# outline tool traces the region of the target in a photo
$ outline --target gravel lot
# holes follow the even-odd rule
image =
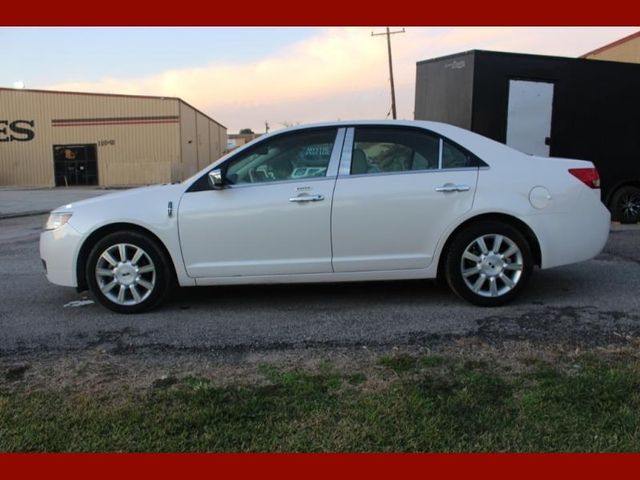
[[[590,262],[535,273],[526,291],[514,304],[498,309],[483,309],[468,305],[432,281],[272,286],[244,286],[184,289],[156,312],[133,316],[117,315],[91,302],[79,302],[86,298],[72,290],[47,283],[38,254],[38,239],[44,215],[0,220],[0,371],[11,372],[22,365],[64,365],[99,361],[101,370],[125,362],[134,371],[139,360],[146,367],[154,363],[166,369],[168,365],[217,363],[234,365],[271,358],[335,358],[364,351],[431,350],[475,341],[501,350],[517,344],[535,350],[554,345],[581,349],[635,345],[640,333],[640,226],[614,226],[604,253]]]

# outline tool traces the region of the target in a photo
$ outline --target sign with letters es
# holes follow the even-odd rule
[[[0,142],[6,142],[17,141],[24,142],[33,140],[35,136],[34,127],[36,123],[32,120],[16,120],[12,121],[8,120],[0,120]]]

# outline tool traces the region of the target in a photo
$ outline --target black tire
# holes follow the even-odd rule
[[[116,312],[128,314],[148,311],[158,306],[171,291],[174,283],[174,276],[169,259],[157,242],[141,233],[122,231],[112,233],[104,237],[94,245],[88,257],[86,267],[86,280],[90,291],[96,300],[106,307]],[[125,245],[125,260],[129,257],[134,260],[139,248],[143,253],[134,265],[130,260],[125,272],[120,265],[118,273],[96,275],[98,267],[103,272],[110,270],[116,272],[116,266],[105,259],[109,257],[119,265],[124,263],[120,257],[118,245]],[[122,302],[118,303],[119,297],[115,293],[124,289]],[[106,252],[110,252],[107,257],[102,255]],[[139,299],[134,298],[134,290]],[[112,282],[117,282],[109,289]],[[147,287],[152,284],[152,288]]]
[[[627,224],[634,223],[638,223],[640,220],[640,187],[628,185],[618,189],[611,198],[610,207],[611,205],[612,220]]]
[[[478,306],[493,307],[506,304],[515,298],[524,287],[532,272],[534,263],[530,245],[522,233],[511,225],[496,221],[489,221],[470,225],[457,233],[449,245],[444,264],[445,275],[449,286],[456,295]],[[478,241],[481,237],[488,252],[482,253]],[[502,236],[497,252],[493,252],[497,236]],[[474,260],[462,258],[466,251]],[[518,248],[518,253],[510,254],[514,245]],[[502,278],[506,278],[515,285],[511,286]],[[478,285],[478,292],[472,289]],[[523,268],[517,269],[518,264]],[[464,268],[466,275],[462,275]]]

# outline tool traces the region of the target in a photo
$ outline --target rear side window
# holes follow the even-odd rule
[[[356,128],[351,164],[351,175],[373,173],[403,172],[408,171],[437,169],[439,158],[439,138],[426,132],[422,132],[395,128]]]
[[[478,166],[477,158],[465,151],[464,151],[445,140],[443,141],[442,156],[442,169],[455,168],[464,168]]]
[[[484,162],[470,152],[448,140],[430,132],[413,129],[386,127],[356,127],[351,164],[351,174],[356,175],[380,173],[466,168],[486,166]]]

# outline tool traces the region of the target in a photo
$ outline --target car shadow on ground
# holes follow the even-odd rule
[[[409,281],[324,283],[294,284],[275,284],[220,286],[180,288],[166,305],[183,308],[195,307],[234,308],[251,308],[272,306],[277,307],[303,305],[325,305],[328,309],[333,305],[341,305],[346,303],[367,305],[428,303],[457,302],[457,298],[444,286],[433,280],[413,280]]]
[[[241,285],[179,288],[163,308],[196,309],[216,308],[220,309],[289,308],[294,309],[305,307],[310,309],[314,308],[338,309],[346,306],[377,307],[405,305],[410,306],[428,306],[474,307],[454,294],[443,281],[433,279],[365,282]],[[525,288],[511,305],[540,305],[562,301],[575,289],[575,273],[569,268],[546,271],[535,271]],[[583,276],[581,283],[590,281]]]

